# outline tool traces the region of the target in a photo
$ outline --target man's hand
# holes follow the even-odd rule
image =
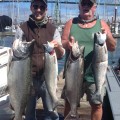
[[[71,36],[68,44],[68,48],[71,50],[73,45],[75,42],[75,40],[73,36]]]
[[[59,43],[55,40],[53,40],[49,43],[55,47],[58,47],[59,45]]]
[[[107,31],[103,28],[101,28],[102,32],[102,34],[107,34]]]

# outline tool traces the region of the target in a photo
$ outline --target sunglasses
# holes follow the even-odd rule
[[[39,7],[41,11],[44,11],[46,8],[46,6],[33,4],[33,7],[36,11]]]
[[[84,6],[92,7],[93,5],[93,3],[92,2],[86,3],[87,2],[83,2],[82,1],[81,6],[85,7]]]

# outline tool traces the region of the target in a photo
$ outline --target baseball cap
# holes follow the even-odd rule
[[[93,3],[96,3],[96,0],[89,0]],[[84,1],[85,0],[80,0],[80,2]]]
[[[43,2],[46,6],[47,4],[47,0],[31,0],[31,3],[38,2]]]

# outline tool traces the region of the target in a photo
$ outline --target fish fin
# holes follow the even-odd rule
[[[14,108],[10,102],[9,107],[10,109],[14,111]]]
[[[62,102],[58,101],[54,104],[53,108],[53,112],[58,106],[64,106],[64,104]]]
[[[7,94],[9,92],[9,88],[10,87],[6,86],[5,91]]]
[[[9,53],[10,55],[8,59],[7,70],[7,75],[8,75],[10,68],[11,63],[13,58],[13,52],[11,48],[9,51]]]
[[[56,111],[48,111],[50,112],[50,116],[53,116],[54,118],[58,118],[58,115]]]
[[[103,99],[101,94],[98,94],[97,92],[93,95],[92,96],[91,101],[93,101],[91,102],[95,104],[99,104],[103,103]]]
[[[108,71],[110,72],[110,67],[108,65],[107,70]]]

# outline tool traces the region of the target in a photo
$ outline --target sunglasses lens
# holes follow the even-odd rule
[[[46,8],[45,6],[40,6],[40,8],[43,12]]]
[[[33,6],[34,9],[38,9],[39,6],[37,5],[33,5]]]
[[[88,3],[82,2],[81,5],[84,6],[92,7],[93,5],[94,4],[90,2]]]
[[[41,11],[44,11],[46,7],[45,6],[33,5],[33,7],[36,11],[39,7]]]

